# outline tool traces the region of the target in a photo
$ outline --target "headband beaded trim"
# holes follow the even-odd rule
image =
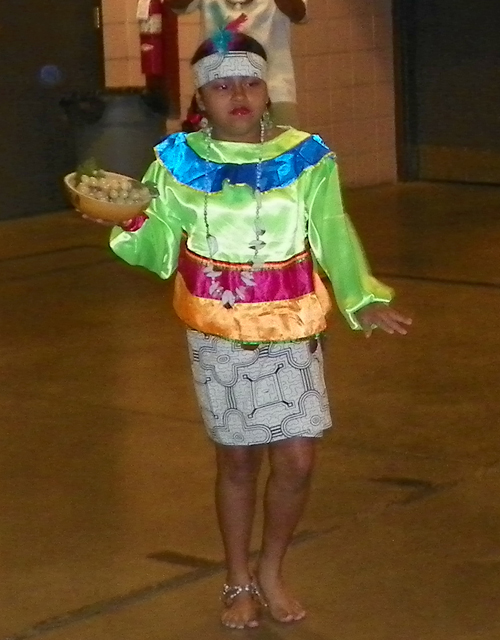
[[[267,74],[267,62],[259,55],[251,52],[237,51],[230,51],[223,53],[214,53],[198,61],[193,67],[195,87],[197,89],[208,83],[218,79],[232,77],[253,77],[266,80]]]

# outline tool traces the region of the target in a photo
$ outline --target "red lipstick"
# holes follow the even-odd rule
[[[231,115],[240,116],[246,116],[250,114],[251,110],[246,107],[241,106],[233,109],[230,112]]]

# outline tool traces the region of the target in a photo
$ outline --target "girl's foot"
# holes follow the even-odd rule
[[[285,623],[295,622],[303,619],[306,615],[306,611],[300,603],[287,592],[280,578],[266,579],[261,573],[259,576],[259,586],[262,599],[270,614],[275,620]]]
[[[259,604],[256,599],[256,589],[255,585],[250,583],[245,585],[231,585],[225,584],[223,588],[222,599],[224,606],[221,616],[221,621],[224,626],[235,629],[254,628],[259,625]]]

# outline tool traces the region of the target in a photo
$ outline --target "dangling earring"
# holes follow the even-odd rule
[[[200,121],[200,127],[203,132],[207,135],[211,135],[211,131],[212,129],[206,116],[203,116]]]
[[[270,112],[266,108],[266,110],[263,115],[261,121],[261,127],[266,131],[268,131],[272,129],[274,125]]]

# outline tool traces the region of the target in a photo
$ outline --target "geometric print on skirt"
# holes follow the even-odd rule
[[[196,394],[208,435],[215,442],[224,445],[254,445],[267,444],[294,437],[320,437],[323,431],[332,425],[323,371],[323,357],[320,341],[312,354],[309,341],[261,344],[254,350],[244,349],[236,343],[215,336],[211,336],[188,329],[187,338]]]

